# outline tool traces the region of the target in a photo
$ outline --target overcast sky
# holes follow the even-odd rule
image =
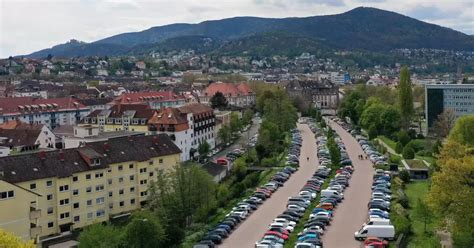
[[[139,31],[155,26],[179,22],[196,23],[207,20],[239,16],[279,17],[324,15],[341,13],[359,6],[370,6],[393,11],[428,22],[448,27],[469,34],[474,34],[474,0],[322,0],[147,0],[143,1],[139,0],[0,0],[0,57],[7,57],[13,55],[26,54],[74,39],[89,42],[124,32]]]

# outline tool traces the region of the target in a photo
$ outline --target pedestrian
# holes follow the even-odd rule
[[[309,157],[307,157],[307,161],[309,161]]]

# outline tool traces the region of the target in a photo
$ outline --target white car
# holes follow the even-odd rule
[[[289,221],[283,218],[277,218],[273,220],[273,223],[281,223],[294,227],[296,226],[296,222],[292,221]]]
[[[329,219],[333,218],[332,217],[329,213],[325,212],[319,212],[315,214],[310,214],[310,219],[315,217],[320,216],[327,217]]]
[[[313,199],[316,198],[316,193],[314,193],[307,191],[300,191],[299,195],[302,196],[309,196]]]
[[[304,212],[305,210],[306,209],[297,205],[296,205],[291,204],[287,206],[287,209],[290,210],[294,210],[300,212]]]
[[[377,199],[385,199],[383,200],[389,201],[391,200],[391,196],[387,194],[385,194],[381,192],[376,192],[372,193],[372,198]]]
[[[289,225],[286,225],[282,223],[278,223],[274,222],[270,224],[269,227],[275,227],[285,229],[289,232],[292,232],[294,229],[295,228]]]

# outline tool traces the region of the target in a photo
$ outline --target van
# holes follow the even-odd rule
[[[377,218],[375,218],[371,217],[365,224],[364,222],[364,226],[369,225],[380,225],[382,226],[387,225],[391,225],[391,223],[389,219]]]
[[[325,197],[330,198],[336,197],[338,199],[343,199],[343,194],[338,192],[337,190],[331,190],[325,189],[327,190],[322,190],[321,193],[321,197]]]
[[[356,231],[354,235],[355,239],[359,240],[363,240],[368,237],[377,237],[383,239],[393,240],[395,236],[395,230],[393,225],[365,225],[358,231]]]

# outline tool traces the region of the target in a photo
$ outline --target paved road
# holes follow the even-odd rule
[[[219,248],[250,248],[255,246],[255,242],[261,239],[268,226],[274,218],[283,212],[286,208],[288,197],[297,195],[307,179],[309,179],[315,171],[319,163],[316,154],[316,141],[313,134],[307,125],[298,124],[298,128],[301,132],[303,138],[300,159],[300,169],[292,175],[288,181],[255,211],[227,238]],[[307,157],[310,157],[309,161],[307,161]]]
[[[356,140],[352,136],[336,123],[330,121],[331,126],[340,136],[346,147],[348,154],[354,165],[355,170],[350,181],[350,187],[344,193],[345,200],[336,209],[334,219],[324,235],[323,240],[324,247],[331,248],[342,248],[361,247],[361,242],[354,240],[354,232],[360,228],[368,216],[367,214],[368,210],[367,205],[370,199],[372,179],[374,171],[369,160],[359,160],[358,155],[364,152]]]

